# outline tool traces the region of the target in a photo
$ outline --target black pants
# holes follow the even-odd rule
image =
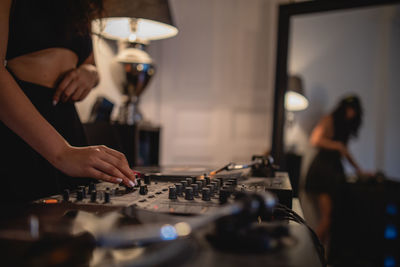
[[[69,188],[73,188],[80,184],[89,183],[88,179],[73,178],[66,175],[55,168],[45,159],[35,151],[17,135],[0,121],[0,130],[1,138],[0,142],[2,153],[0,172],[1,185],[0,200],[10,202],[22,202],[29,201],[59,193],[64,189]],[[55,106],[51,105],[55,89],[19,80],[14,77],[18,84],[40,113],[71,145],[78,146],[83,146],[87,144],[82,125],[73,103],[59,103]]]

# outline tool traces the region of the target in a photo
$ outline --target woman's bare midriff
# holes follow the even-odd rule
[[[71,50],[63,48],[49,48],[20,56],[12,59],[7,62],[8,67],[15,75],[18,79],[29,82],[52,88],[55,88],[60,80],[66,72],[76,68],[78,60],[78,56]]]

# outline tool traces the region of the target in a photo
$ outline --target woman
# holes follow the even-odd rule
[[[326,241],[330,227],[332,204],[332,198],[341,184],[345,182],[345,176],[344,169],[342,165],[342,158],[347,159],[354,168],[357,174],[361,174],[361,170],[349,152],[347,148],[348,141],[352,138],[357,136],[362,120],[362,107],[358,96],[349,96],[341,100],[339,104],[331,114],[323,117],[313,130],[310,139],[311,144],[320,149],[311,164],[306,177],[306,191],[316,196],[320,214],[320,220],[316,232],[321,241]]]
[[[124,155],[104,146],[85,146],[85,138],[73,102],[83,100],[98,82],[98,77],[92,52],[89,26],[91,19],[102,12],[102,2],[98,0],[1,0],[0,5],[0,56],[5,65],[0,67],[0,125],[2,156],[0,175],[4,191],[0,195],[1,200],[16,201],[25,201],[52,194],[85,181],[84,179],[76,179],[71,177],[88,177],[115,183],[123,182],[127,186],[134,186],[135,178]]]

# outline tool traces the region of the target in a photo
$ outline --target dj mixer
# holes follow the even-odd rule
[[[137,185],[132,188],[121,185],[102,182],[82,186],[70,191],[66,190],[60,194],[36,200],[18,210],[14,207],[3,207],[3,213],[8,215],[8,219],[0,222],[0,251],[4,252],[1,262],[3,266],[90,266],[94,267],[113,266],[217,266],[259,265],[297,267],[306,266],[321,266],[323,252],[316,247],[316,241],[303,219],[291,210],[292,190],[287,173],[265,168],[264,164],[257,165],[260,160],[251,165],[239,165],[229,164],[215,171],[204,168],[146,168],[138,169]],[[298,223],[289,223],[290,219]]]
[[[275,193],[282,204],[291,207],[292,197],[292,190],[287,173],[283,172],[276,172],[275,177],[264,178],[258,177],[248,177],[248,172],[234,172],[227,174],[222,173],[212,177],[206,175],[200,176],[178,174],[174,175],[150,174],[145,174],[140,178],[137,179],[138,183],[135,187],[131,188],[122,185],[118,185],[105,182],[97,183],[92,183],[87,186],[82,186],[76,190],[72,191],[66,190],[61,194],[38,200],[37,203],[45,203],[49,204],[60,203],[67,203],[72,206],[122,207],[131,207],[158,212],[182,214],[204,214],[217,209],[223,204],[228,203],[233,201],[233,192],[262,192],[269,191]]]

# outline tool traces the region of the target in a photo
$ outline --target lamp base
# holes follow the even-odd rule
[[[126,101],[123,106],[121,106],[119,111],[118,120],[119,124],[130,125],[135,125],[143,121],[143,117],[140,111],[138,106],[139,104],[139,98],[135,96],[133,96]]]

